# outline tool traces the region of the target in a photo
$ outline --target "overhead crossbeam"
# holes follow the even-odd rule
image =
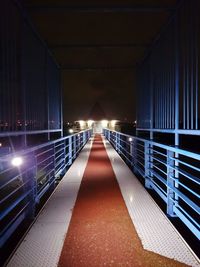
[[[70,71],[116,71],[131,70],[135,69],[135,66],[134,65],[130,66],[108,66],[103,67],[87,66],[80,67],[72,66],[67,66],[61,65],[61,70]]]
[[[63,12],[92,13],[124,13],[143,12],[151,12],[149,13],[156,12],[168,12],[172,11],[176,9],[176,7],[171,7],[167,6],[163,7],[159,6],[155,7],[148,6],[150,7],[129,6],[107,7],[96,7],[92,6],[88,7],[79,7],[63,5],[55,6],[56,5],[49,6],[39,5],[35,5],[33,6],[27,6],[27,8],[33,11],[42,12],[55,12],[53,11],[59,12]]]
[[[67,48],[86,48],[90,49],[95,48],[100,48],[104,49],[111,48],[122,48],[131,47],[135,48],[142,47],[148,47],[151,45],[147,43],[126,43],[124,44],[60,44],[50,45],[48,46],[52,49]]]

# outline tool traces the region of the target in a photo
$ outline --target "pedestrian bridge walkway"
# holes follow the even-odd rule
[[[8,267],[69,267],[132,266],[200,266],[200,262],[168,219],[114,149],[102,135],[96,134],[87,143],[77,158],[63,178],[42,210],[7,264]]]

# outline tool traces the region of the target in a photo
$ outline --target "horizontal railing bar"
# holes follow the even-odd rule
[[[166,186],[167,186],[167,181],[160,175],[151,168],[149,168],[149,171],[159,180]],[[152,177],[148,177],[152,179],[154,178]]]
[[[135,137],[130,135],[124,134],[122,134],[122,135],[133,138],[134,139],[138,141],[147,142],[151,145],[159,147],[170,151],[173,152],[183,155],[184,155],[191,158],[198,160],[200,160],[200,154],[184,150],[174,146],[171,146],[163,144],[153,141],[146,139],[141,138],[139,137]],[[115,132],[117,133],[116,130]]]

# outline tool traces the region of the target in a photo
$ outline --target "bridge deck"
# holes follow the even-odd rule
[[[31,228],[7,265],[11,267],[43,267],[70,266],[74,267],[122,266],[185,266],[185,264],[192,266],[200,266],[198,260],[170,222],[109,143],[97,135],[94,139],[89,141],[56,189]]]

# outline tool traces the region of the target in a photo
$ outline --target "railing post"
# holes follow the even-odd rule
[[[130,143],[130,150],[131,162],[131,166],[133,173],[135,171],[134,164],[135,166],[134,161],[135,157],[134,150],[134,139],[132,138],[133,139],[129,141]]]
[[[113,141],[115,149],[116,149],[116,132],[113,132],[114,141],[113,139]]]
[[[66,138],[63,142],[63,158],[62,156],[63,160],[63,164],[62,162],[63,166],[62,171],[61,170],[61,175],[64,175],[66,171]]]
[[[77,143],[78,148],[77,151],[81,152],[80,151],[81,143],[81,136],[78,132],[77,139],[78,145]]]
[[[110,130],[106,130],[107,132],[107,138],[110,143]]]
[[[120,144],[121,136],[119,132],[118,134],[118,138],[117,142],[118,146],[118,150],[117,150],[120,155],[121,152],[121,146],[120,148],[121,142]]]
[[[145,140],[144,150],[145,154],[144,158],[145,157],[144,159],[145,163],[144,161],[145,165],[145,187],[150,189],[151,187],[150,171],[149,169],[150,167],[150,146],[149,142],[146,142]]]
[[[87,137],[86,136],[87,132],[83,132],[82,135],[83,140],[82,145],[83,147],[87,141]]]
[[[27,209],[27,213],[26,213],[28,221],[29,220],[33,220],[35,216],[36,205],[37,199],[37,164],[37,160],[34,154],[33,156],[32,154],[32,158],[34,162],[34,166],[31,170],[31,171],[25,174],[26,178],[28,181],[27,185],[25,186],[25,190],[30,190],[30,193],[28,198],[29,202],[29,208]]]
[[[73,150],[72,141],[72,136],[69,136],[69,140],[68,151],[68,161],[69,159],[68,164],[71,165],[72,163],[72,148]]]
[[[116,133],[115,136],[115,142],[116,150],[119,154],[119,133]]]
[[[175,180],[174,182],[175,175],[174,166],[175,168],[175,163],[173,159],[175,155],[173,151],[167,150],[167,214],[170,216],[174,217],[176,216],[173,210],[174,204],[175,206],[175,194],[173,189],[175,186]]]
[[[54,179],[52,187],[53,186],[54,188],[55,184],[56,170],[56,155],[55,151],[56,153],[55,144],[54,142],[53,147],[53,181]]]
[[[73,135],[72,141],[73,149],[72,158],[74,159],[76,157],[77,147],[77,140],[76,135]]]

